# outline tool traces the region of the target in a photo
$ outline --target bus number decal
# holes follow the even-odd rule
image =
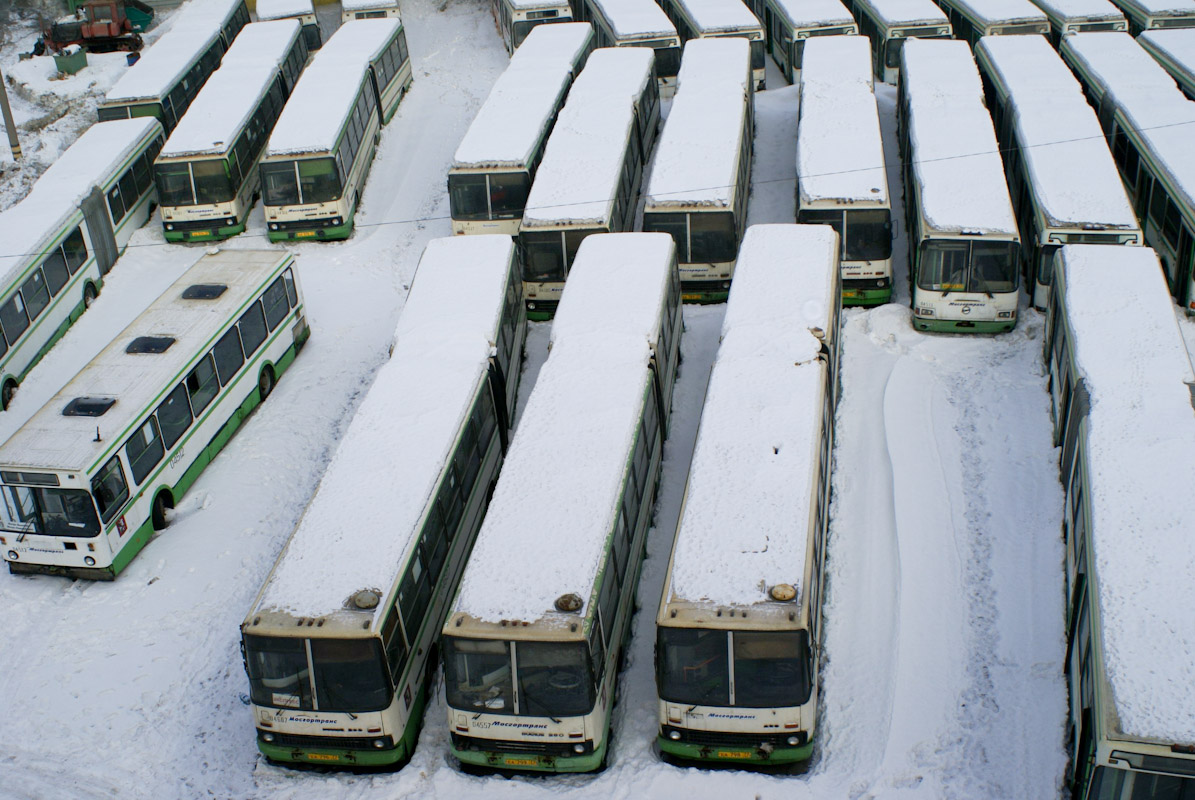
[[[176,453],[170,458],[169,465],[172,467],[177,466],[182,460],[184,456],[184,448],[180,447]]]

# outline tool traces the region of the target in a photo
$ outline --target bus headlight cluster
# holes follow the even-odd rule
[[[88,556],[84,558],[84,563],[88,566],[94,566],[96,562],[93,557]]]
[[[1013,311],[998,311],[997,317],[1001,319],[1008,319],[1013,317],[1014,313]]]
[[[19,559],[18,553],[14,550],[10,550],[6,553],[9,559],[14,561]]]

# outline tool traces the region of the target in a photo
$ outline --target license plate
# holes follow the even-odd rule
[[[334,754],[327,754],[309,753],[305,755],[308,760],[325,761],[339,761],[341,756]]]
[[[751,753],[743,751],[717,751],[716,755],[719,758],[734,759],[751,759]]]
[[[535,766],[538,764],[538,760],[534,758],[505,758],[504,761],[506,765],[519,766]]]
[[[841,295],[845,298],[849,298],[858,297],[861,293],[857,290],[843,290]]]
[[[300,231],[295,233],[295,238],[310,238],[315,236],[315,231]]]
[[[212,231],[195,231],[191,233],[191,237],[194,238],[208,237],[212,235]]]
[[[689,293],[687,294],[682,294],[682,301],[696,301],[701,299],[701,295],[694,293]]]

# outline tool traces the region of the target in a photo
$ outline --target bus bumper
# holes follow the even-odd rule
[[[723,763],[737,763],[761,765],[776,764],[787,764],[805,761],[812,757],[813,741],[808,739],[805,744],[793,747],[787,746],[778,746],[768,751],[763,748],[727,745],[722,746],[675,741],[661,735],[656,738],[661,751],[674,757],[686,760]]]
[[[400,740],[395,747],[380,749],[345,749],[330,747],[301,747],[282,744],[272,744],[262,741],[259,734],[258,741],[259,751],[271,761],[281,763],[296,763],[348,767],[368,767],[387,766],[403,763],[409,759],[410,753],[404,741]]]
[[[453,734],[450,749],[452,753],[460,762],[477,768],[523,772],[577,773],[590,772],[599,769],[604,759],[607,739],[597,748],[588,753],[576,755],[551,754],[528,752],[505,752],[501,750],[480,750],[483,745],[465,744],[480,741]],[[493,741],[494,747],[501,747],[501,742]]]
[[[353,215],[351,215],[338,225],[334,225],[332,219],[313,221],[309,223],[292,223],[295,227],[282,227],[282,223],[272,223],[280,226],[276,229],[267,225],[267,235],[270,242],[340,240],[347,239],[353,231]]]
[[[681,294],[683,303],[709,304],[726,302],[728,298],[730,289],[730,278],[705,281],[681,281]]]
[[[245,221],[231,226],[221,226],[213,219],[213,226],[205,228],[198,226],[194,223],[190,223],[187,229],[181,230],[177,227],[173,230],[164,229],[164,238],[170,242],[202,242],[222,240],[243,233],[246,227]]]
[[[891,280],[886,280],[881,282],[887,285],[881,286],[876,285],[881,281],[863,279],[856,280],[842,279],[842,306],[874,306],[888,303],[891,299],[892,291]]]
[[[526,300],[528,321],[547,321],[553,318],[559,303],[558,301]]]
[[[16,561],[8,561],[9,570],[11,574],[41,574],[80,579],[110,581],[115,579],[116,572],[111,566],[106,568],[93,568],[38,564],[34,564]]]
[[[950,320],[938,320],[922,318],[914,316],[912,320],[914,329],[920,331],[954,333],[1002,333],[1012,331],[1016,324],[1016,319],[988,321]]]

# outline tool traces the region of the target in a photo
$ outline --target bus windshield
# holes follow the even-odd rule
[[[164,206],[185,206],[194,204],[194,194],[191,182],[191,175],[188,162],[177,162],[175,163],[163,163],[155,166],[155,175],[158,191],[158,199],[160,204]]]
[[[487,203],[487,183],[485,174],[448,174],[448,186],[450,198],[450,213],[452,218],[458,220],[485,220],[490,218]]]
[[[929,240],[922,243],[922,254],[918,268],[918,287],[924,290],[942,292],[1004,293],[1016,290],[1018,285],[1016,249],[1017,243],[1004,241],[988,242],[957,239],[959,240]]]
[[[798,706],[807,702],[812,692],[807,631],[733,631],[733,681],[731,676],[727,630],[659,628],[657,651],[657,680],[660,698],[668,701],[697,705],[745,707],[753,708]]]
[[[1174,798],[1180,800],[1195,798],[1195,778],[1161,774],[1100,766],[1095,769],[1090,791],[1087,796],[1096,800],[1153,800],[1157,798]]]
[[[221,159],[209,159],[191,162],[192,171],[194,176],[195,200],[196,204],[210,204],[230,202],[234,198],[235,192],[229,177],[226,162]]]
[[[89,493],[83,490],[4,485],[0,492],[3,502],[0,512],[0,530],[22,534],[77,537],[96,537],[100,531],[100,524]]]
[[[340,199],[342,189],[335,161],[331,157],[293,161],[262,163],[261,168],[263,200],[266,205],[277,206],[331,202]]]
[[[518,670],[512,670],[511,642],[467,639],[447,636],[444,641],[444,654],[446,697],[448,704],[454,708],[479,710],[490,713],[545,717],[575,716],[587,714],[594,706],[595,690],[587,645],[580,642],[516,642],[513,649]],[[513,689],[517,681],[517,700]]]
[[[246,635],[244,639],[246,664],[253,702],[259,705],[293,709],[356,713],[384,709],[390,704],[391,692],[379,639],[305,639]]]
[[[801,210],[798,215],[798,221],[803,224],[822,224],[830,226],[840,235],[841,259],[851,261],[868,261],[885,260],[891,257],[892,248],[890,211],[886,209],[854,209],[846,212],[835,209],[825,210]]]
[[[523,280],[530,282],[565,281],[565,255],[560,231],[536,233],[531,232],[521,233],[519,237],[524,250]]]

